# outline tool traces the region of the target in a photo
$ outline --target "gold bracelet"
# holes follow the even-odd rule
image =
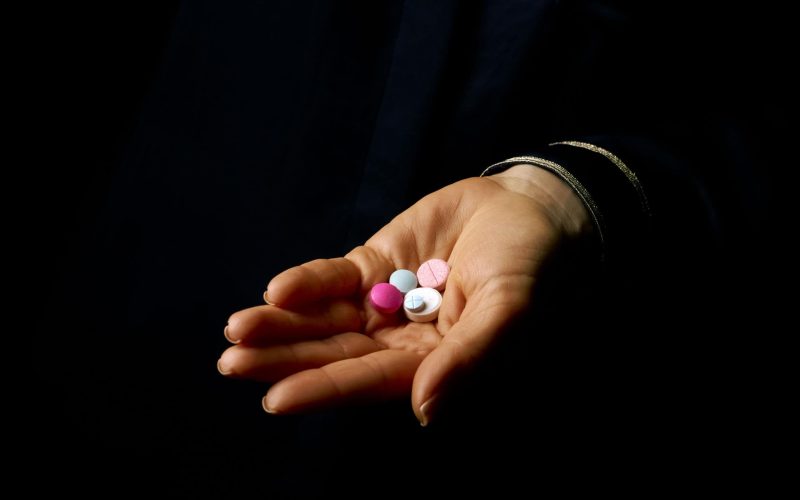
[[[588,191],[570,172],[560,165],[552,161],[542,158],[530,156],[522,156],[518,157],[514,157],[492,165],[488,167],[481,173],[480,177],[501,172],[513,166],[520,164],[526,164],[542,168],[556,175],[571,187],[582,201],[591,215],[593,223],[597,231],[602,251],[601,259],[604,259],[605,248],[604,241],[603,219],[600,210]]]

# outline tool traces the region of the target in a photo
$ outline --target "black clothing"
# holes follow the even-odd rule
[[[573,472],[596,484],[629,484],[630,476],[658,482],[680,475],[672,461],[697,465],[698,457],[729,451],[717,407],[732,388],[715,378],[722,365],[717,357],[733,343],[718,343],[743,299],[729,287],[728,267],[756,248],[769,201],[759,125],[767,115],[775,128],[781,112],[740,78],[742,68],[769,69],[769,62],[749,53],[751,40],[736,39],[744,15],[602,1],[406,2],[180,2],[167,43],[126,145],[98,176],[70,173],[70,192],[89,195],[82,213],[98,213],[69,244],[57,289],[62,300],[41,324],[48,334],[37,340],[42,378],[55,387],[57,418],[44,417],[43,432],[57,449],[52,462],[68,462],[72,446],[88,446],[97,458],[84,468],[127,483],[136,477],[164,480],[169,491],[229,493],[241,489],[287,496],[298,487],[304,494],[321,494],[343,474],[364,475],[368,484],[388,481],[407,491],[400,478],[436,474],[449,478],[444,492],[498,477],[495,487],[525,484],[528,469],[568,481]],[[230,312],[259,303],[264,284],[279,271],[307,260],[342,255],[425,194],[516,155],[536,155],[562,164],[591,191],[608,226],[607,262],[588,274],[554,275],[525,323],[442,415],[439,429],[418,430],[406,401],[304,417],[271,418],[258,406],[264,385],[227,381],[217,374],[214,363],[226,345],[221,331]],[[613,164],[592,151],[547,144],[574,140],[596,144],[618,155],[638,176],[652,212],[647,216],[631,183]],[[502,413],[483,414],[484,387],[497,380],[513,381],[490,397]],[[502,453],[509,445],[525,450],[534,465],[511,463]],[[64,324],[81,325],[81,339],[55,335]],[[104,104],[90,91],[77,86],[96,114]],[[747,264],[737,276],[752,283]],[[83,125],[107,138],[101,125]],[[107,87],[102,95],[113,101],[119,97]]]

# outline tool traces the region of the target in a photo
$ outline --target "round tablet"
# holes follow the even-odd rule
[[[389,279],[389,283],[395,286],[398,290],[404,294],[417,287],[417,276],[411,271],[404,269],[398,269],[392,273]]]
[[[406,311],[414,312],[418,312],[422,311],[425,307],[425,303],[423,297],[417,294],[407,293],[404,302],[404,307]]]
[[[404,297],[402,293],[394,286],[388,283],[379,283],[374,285],[369,294],[369,300],[373,307],[380,312],[388,314],[396,312],[402,305]]]
[[[445,285],[450,269],[448,265],[444,260],[438,259],[432,259],[423,263],[419,268],[417,272],[417,278],[420,286],[423,287],[433,288],[440,291],[444,289]]]
[[[432,288],[422,287],[409,291],[406,297],[404,304],[409,302],[409,296],[421,299],[425,306],[419,311],[414,311],[404,306],[404,311],[408,319],[415,322],[429,322],[434,320],[438,317],[438,313],[442,302],[442,296],[438,291]]]

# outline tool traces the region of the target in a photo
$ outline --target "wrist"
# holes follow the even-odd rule
[[[565,236],[576,239],[584,237],[593,231],[592,219],[588,210],[581,198],[576,194],[572,187],[556,175],[545,169],[531,164],[517,164],[502,172],[489,177],[506,189],[529,197],[538,203],[545,211],[554,224],[559,227]]]

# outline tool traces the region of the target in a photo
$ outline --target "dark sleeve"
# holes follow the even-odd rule
[[[642,435],[663,436],[662,449],[675,449],[682,460],[693,461],[700,449],[731,464],[764,455],[749,448],[755,443],[737,429],[771,429],[771,425],[752,424],[776,413],[768,401],[781,385],[778,342],[769,325],[780,314],[775,291],[786,270],[776,236],[787,231],[773,215],[776,171],[790,156],[780,152],[787,131],[784,95],[789,95],[777,13],[760,13],[751,6],[714,11],[709,8],[660,8],[652,2],[638,9],[614,8],[612,2],[563,3],[554,32],[552,64],[532,69],[532,80],[546,80],[547,91],[530,97],[525,121],[520,120],[518,145],[501,158],[520,157],[504,164],[523,162],[560,168],[574,179],[564,178],[587,200],[602,236],[604,264],[595,266],[601,278],[591,275],[585,296],[574,299],[573,287],[550,306],[559,310],[559,332],[543,341],[553,372],[565,366],[582,375],[572,382],[561,380],[560,391],[594,393],[586,413],[600,416],[602,407],[637,417],[616,419],[635,426]],[[546,144],[536,145],[537,136],[523,126],[547,119]],[[535,322],[530,331],[542,331]]]
[[[544,99],[553,123],[547,128],[548,145],[513,149],[514,156],[491,171],[520,161],[566,171],[593,215],[603,247],[603,258],[614,274],[640,281],[661,282],[669,293],[682,292],[681,284],[697,295],[719,291],[718,280],[726,278],[726,268],[757,252],[758,235],[763,229],[769,197],[769,176],[762,153],[764,139],[758,128],[769,99],[743,75],[770,74],[763,54],[777,54],[769,39],[744,41],[740,35],[743,28],[770,21],[731,9],[723,13],[695,7],[690,9],[661,8],[651,5],[631,9],[612,2],[584,2],[565,5],[559,9],[551,41],[552,55],[547,69]],[[759,81],[781,81],[776,76]]]

